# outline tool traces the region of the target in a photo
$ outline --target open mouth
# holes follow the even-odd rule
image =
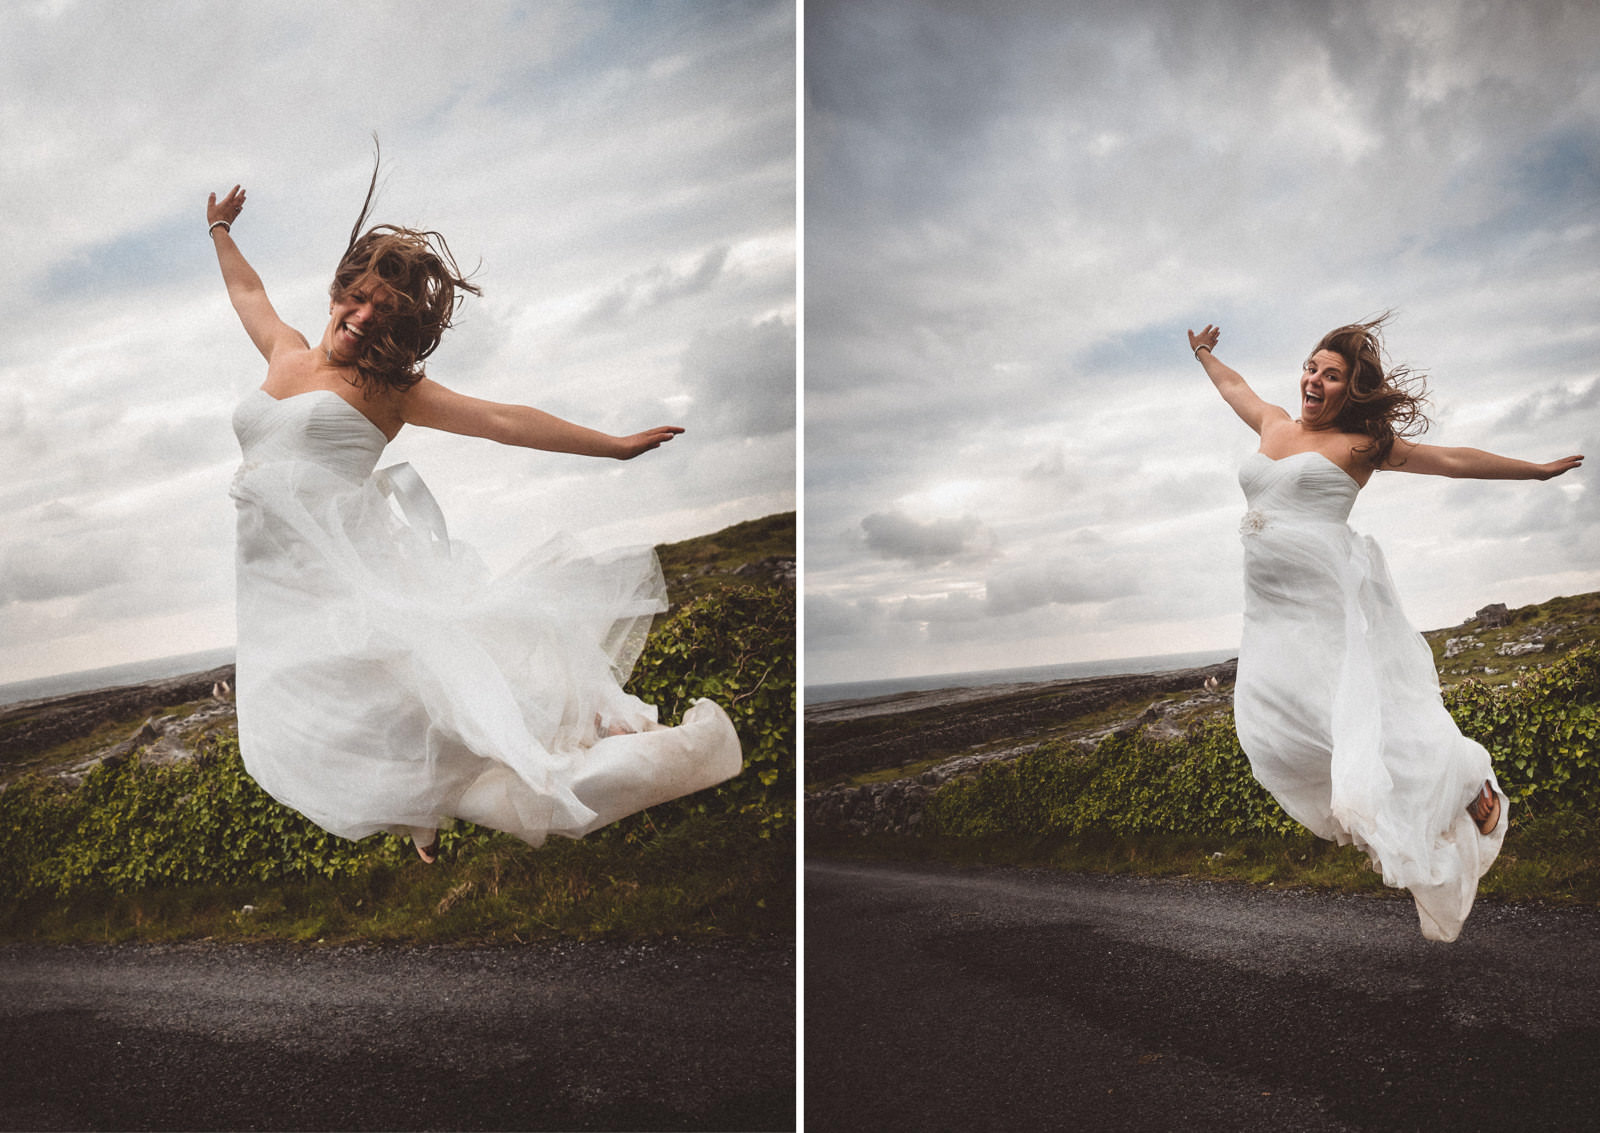
[[[338,343],[344,350],[353,353],[358,349],[363,339],[364,331],[360,328],[346,322],[341,322],[338,327]]]

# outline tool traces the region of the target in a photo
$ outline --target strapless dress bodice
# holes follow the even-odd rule
[[[1239,480],[1249,507],[1243,530],[1261,529],[1275,520],[1345,524],[1361,487],[1352,477],[1323,454],[1313,451],[1299,453],[1275,460],[1258,451],[1246,458],[1240,467]]]
[[[233,426],[246,465],[261,465],[282,461],[311,462],[354,482],[361,482],[371,475],[388,441],[383,432],[358,409],[332,390],[315,390],[279,399],[258,388],[241,401],[233,414]]]

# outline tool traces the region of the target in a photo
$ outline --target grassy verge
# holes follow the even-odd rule
[[[794,934],[792,841],[761,837],[757,824],[703,817],[685,821],[647,841],[605,837],[575,842],[555,837],[539,850],[503,835],[480,833],[459,839],[433,866],[426,866],[406,847],[386,837],[352,874],[330,879],[162,887],[122,893],[94,889],[64,897],[37,896],[0,902],[0,940],[64,943],[166,942],[183,940],[280,941],[335,944],[356,941],[466,945],[555,939],[639,939],[669,937],[756,939]]]
[[[660,708],[664,722],[676,722],[696,697],[712,697],[726,708],[742,740],[744,769],[721,786],[664,804],[576,842],[555,838],[537,850],[510,837],[467,826],[443,834],[441,862],[425,867],[408,846],[385,834],[354,842],[333,836],[273,800],[248,776],[233,734],[209,736],[191,759],[146,763],[140,754],[95,767],[77,785],[45,774],[20,775],[0,789],[0,941],[157,941],[190,939],[465,943],[594,938],[713,937],[750,939],[794,935],[794,595],[784,589],[721,586],[675,611],[655,628],[629,688]]]
[[[737,568],[770,557],[794,557],[796,542],[796,513],[786,512],[734,525],[716,533],[656,547],[673,606],[678,606],[713,591],[728,582]]]
[[[1237,738],[1231,712],[1192,722],[1183,735],[1165,736],[1146,730],[1106,736],[1090,752],[1074,744],[1048,743],[1013,760],[988,762],[971,774],[948,779],[922,804],[919,834],[858,836],[856,830],[910,822],[896,807],[908,797],[835,795],[823,800],[814,814],[807,850],[815,855],[1037,866],[1096,872],[1186,876],[1359,892],[1383,889],[1359,851],[1320,843],[1289,818],[1254,778]],[[1479,886],[1480,893],[1511,900],[1600,905],[1600,644],[1586,643],[1515,683],[1495,687],[1468,681],[1447,691],[1443,702],[1464,734],[1484,745],[1511,803],[1512,820],[1500,858]]]
[[[1304,832],[1285,836],[1200,837],[1174,834],[1059,836],[916,837],[886,834],[851,836],[812,829],[807,834],[807,858],[885,862],[935,861],[960,866],[1004,866],[1053,869],[1078,873],[1172,877],[1367,894],[1405,894],[1385,887],[1362,853],[1353,847],[1339,847]],[[1600,907],[1600,821],[1575,821],[1571,815],[1552,815],[1512,824],[1502,854],[1480,884],[1479,895],[1510,901]]]

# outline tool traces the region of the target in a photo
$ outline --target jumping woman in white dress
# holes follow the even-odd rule
[[[1302,367],[1297,417],[1260,399],[1240,375],[1217,359],[1218,327],[1188,333],[1191,347],[1225,401],[1261,439],[1239,474],[1250,507],[1241,526],[1245,566],[1245,610],[1235,694],[1236,727],[1255,775],[1290,815],[1320,837],[1363,848],[1388,885],[1411,890],[1425,937],[1451,942],[1469,914],[1479,879],[1493,862],[1505,837],[1507,805],[1484,748],[1461,734],[1443,705],[1430,649],[1405,618],[1377,545],[1345,525],[1356,495],[1379,469],[1478,479],[1550,479],[1581,465],[1581,455],[1538,465],[1477,450],[1417,444],[1408,438],[1424,429],[1421,377],[1401,368],[1385,371],[1379,320],[1337,328],[1321,339]]]
[[[676,728],[661,727],[655,710],[622,690],[653,616],[665,609],[665,587],[652,550],[585,560],[554,540],[507,574],[492,579],[469,549],[449,540],[442,515],[421,480],[406,465],[375,469],[386,444],[408,423],[537,449],[627,460],[658,447],[683,431],[670,425],[627,436],[606,435],[525,406],[492,403],[455,393],[425,376],[423,362],[434,351],[464,292],[476,293],[437,234],[379,225],[364,233],[377,175],[332,280],[329,321],[316,344],[283,322],[230,234],[246,200],[240,187],[207,202],[207,218],[231,304],[268,365],[264,382],[237,407],[233,423],[245,457],[231,489],[238,508],[237,704],[241,753],[248,771],[270,794],[336,835],[357,839],[382,830],[412,839],[424,861],[433,861],[439,828],[461,818],[540,844],[549,833],[577,837],[646,807],[714,785],[741,770],[740,742],[725,712],[711,701],[697,701]]]

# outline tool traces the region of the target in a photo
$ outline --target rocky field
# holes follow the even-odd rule
[[[822,704],[805,711],[806,816],[809,823],[839,831],[904,833],[917,829],[924,800],[949,779],[975,772],[984,762],[1017,758],[1055,739],[1076,742],[1088,750],[1108,734],[1147,728],[1159,735],[1178,735],[1202,717],[1230,708],[1236,660],[1204,668],[1026,684],[944,689]],[[1528,671],[1549,664],[1576,646],[1600,638],[1600,594],[1586,594],[1515,609],[1499,604],[1486,606],[1460,625],[1424,633],[1445,684],[1471,678],[1492,684],[1513,683]]]
[[[207,671],[143,683],[20,702],[0,707],[0,783],[30,771],[78,778],[99,761],[121,759],[143,747],[147,761],[160,761],[186,757],[207,734],[232,729],[236,723],[230,691],[235,669],[230,665]]]

